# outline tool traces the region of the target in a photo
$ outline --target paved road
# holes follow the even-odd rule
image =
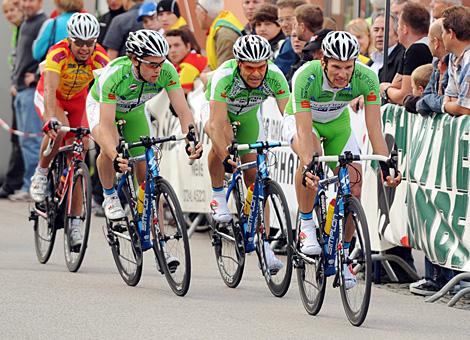
[[[42,265],[37,262],[34,250],[32,226],[27,220],[28,205],[0,200],[0,339],[45,338],[49,339],[80,338],[106,338],[203,339],[273,339],[305,339],[342,337],[368,339],[441,339],[451,336],[455,339],[468,339],[470,332],[470,313],[466,310],[450,308],[442,304],[427,304],[421,298],[374,287],[371,306],[365,324],[360,328],[351,327],[344,314],[338,290],[328,289],[325,303],[318,317],[311,317],[304,311],[299,296],[295,276],[288,294],[282,300],[272,296],[259,273],[254,256],[249,257],[243,281],[237,289],[228,289],[220,279],[207,234],[196,233],[191,240],[193,273],[190,291],[186,297],[181,298],[174,295],[161,275],[154,270],[154,261],[149,252],[144,260],[144,273],[138,287],[127,287],[119,276],[101,229],[104,220],[97,218],[93,220],[90,242],[84,263],[79,273],[68,273],[63,259],[62,232],[58,234],[58,243],[48,264]]]

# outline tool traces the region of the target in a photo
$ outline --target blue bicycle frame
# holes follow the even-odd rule
[[[335,263],[337,251],[343,251],[342,242],[343,224],[345,213],[345,197],[350,196],[351,194],[349,177],[349,173],[346,166],[340,166],[338,175],[330,178],[320,180],[319,184],[319,188],[316,201],[316,205],[319,204],[322,210],[322,220],[326,214],[326,196],[325,192],[330,184],[340,183],[336,196],[336,201],[332,223],[329,235],[323,232],[324,249],[325,259],[325,276],[331,276],[336,274],[336,268]],[[325,225],[324,220],[322,225]]]
[[[138,213],[135,213],[136,206],[131,207],[132,209],[134,219],[137,224],[137,228],[140,236],[142,248],[144,250],[150,249],[153,245],[150,236],[150,226],[153,221],[151,221],[152,209],[152,202],[155,186],[154,180],[152,179],[159,177],[159,169],[153,148],[146,148],[145,154],[146,168],[146,178],[144,196],[144,204],[143,202],[144,210],[141,218]],[[119,194],[128,179],[129,181],[129,187],[131,191],[131,196],[135,198],[136,196],[135,189],[133,183],[133,177],[129,178],[129,171],[123,174],[118,183],[117,190]],[[135,162],[143,158],[141,157],[137,157],[129,158],[130,162]],[[158,222],[156,227],[158,233]],[[155,217],[157,212],[155,211]]]
[[[264,199],[264,181],[269,178],[269,174],[267,164],[267,158],[263,150],[264,149],[281,146],[281,142],[257,142],[252,144],[248,144],[248,148],[257,150],[256,164],[253,162],[239,165],[233,175],[227,190],[226,199],[228,201],[232,191],[235,187],[237,181],[241,180],[241,174],[242,170],[246,170],[255,167],[257,168],[257,173],[255,178],[252,201],[251,200],[250,213],[247,218],[242,212],[239,217],[241,226],[243,224],[244,234],[245,252],[248,253],[255,250],[254,239],[254,235],[256,228],[256,224],[258,216],[263,216],[263,207],[261,203]],[[242,196],[240,194],[240,199],[244,201]]]

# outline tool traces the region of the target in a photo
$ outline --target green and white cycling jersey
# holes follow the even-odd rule
[[[272,62],[268,60],[268,68],[264,79],[261,85],[257,88],[249,88],[240,75],[236,58],[223,63],[216,71],[209,83],[206,92],[206,99],[221,102],[227,103],[228,109],[228,117],[231,122],[236,121],[240,121],[240,125],[238,129],[236,138],[239,143],[253,143],[259,140],[265,140],[260,109],[261,104],[270,96],[274,97],[278,99],[288,98],[290,93],[287,81],[279,68]]]
[[[152,98],[163,90],[170,91],[176,89],[181,88],[179,77],[177,71],[169,61],[165,61],[161,68],[160,75],[155,84],[140,81],[134,73],[131,60],[125,56],[116,59],[111,62],[103,69],[94,83],[87,99],[87,113],[89,124],[91,129],[99,123],[99,103],[116,104],[116,120],[122,119],[126,120],[126,124],[123,129],[123,137],[126,141],[131,142],[138,141],[141,136],[148,136],[151,132],[150,117],[149,113],[145,111],[145,102]],[[131,149],[131,155],[135,156],[144,153],[144,148]]]
[[[359,148],[352,133],[348,107],[350,101],[360,96],[364,96],[364,105],[380,105],[380,95],[378,77],[369,67],[357,62],[349,85],[345,88],[337,89],[331,87],[323,70],[319,59],[305,63],[295,74],[292,81],[292,92],[285,110],[287,114],[284,119],[283,136],[290,143],[296,133],[295,113],[302,112],[310,112],[312,116],[312,127],[315,134],[319,137],[325,137],[324,147],[325,155],[335,155],[350,151],[354,153],[359,152]]]

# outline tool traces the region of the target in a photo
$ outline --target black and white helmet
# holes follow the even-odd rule
[[[241,61],[258,62],[270,59],[272,53],[270,44],[266,39],[258,35],[248,35],[246,36],[242,36],[237,39],[233,46],[233,53],[235,58]]]
[[[67,23],[67,32],[69,37],[78,39],[85,40],[97,39],[99,35],[100,31],[100,26],[98,21],[94,15],[87,13],[74,13],[70,18]]]
[[[360,46],[358,41],[355,36],[354,36],[348,32],[342,31],[332,31],[326,35],[322,42],[322,50],[325,57],[334,59],[342,61],[346,61],[350,60],[357,59],[360,50]]]
[[[168,54],[169,50],[169,46],[167,40],[159,33],[153,30],[142,29],[135,32],[131,32],[128,37],[126,43],[126,49],[127,53],[133,54],[139,57],[153,56],[158,57],[164,57]]]

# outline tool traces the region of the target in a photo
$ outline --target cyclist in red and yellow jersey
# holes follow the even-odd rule
[[[94,77],[93,71],[105,67],[109,59],[104,49],[96,43],[100,29],[98,21],[93,15],[86,13],[75,13],[69,20],[67,24],[68,38],[54,45],[50,48],[46,57],[45,66],[36,90],[34,99],[37,112],[45,122],[43,130],[48,134],[44,137],[39,156],[39,163],[33,176],[30,191],[32,198],[37,202],[43,201],[46,195],[47,177],[48,168],[59,147],[64,136],[54,130],[58,124],[73,127],[88,126],[85,110],[88,88]],[[48,143],[50,138],[55,139],[54,148],[49,156],[43,156],[43,151]],[[74,236],[72,231],[71,239],[74,247],[81,239],[78,235]],[[67,140],[68,136],[64,137],[66,145],[72,141]]]

